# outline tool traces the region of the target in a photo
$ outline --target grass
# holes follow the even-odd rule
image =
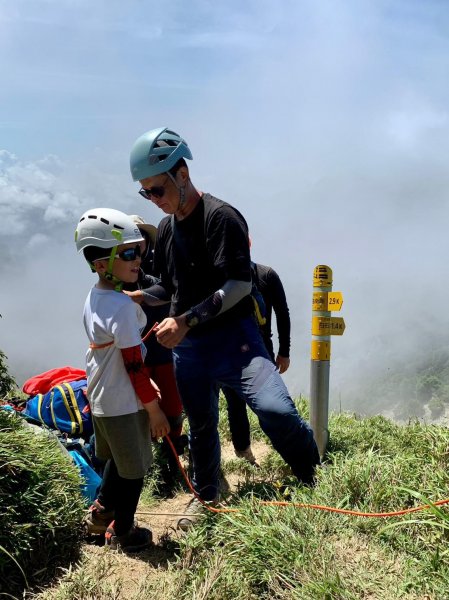
[[[259,497],[336,506],[370,512],[391,511],[417,505],[424,497],[433,500],[447,497],[449,433],[445,428],[411,423],[407,426],[399,426],[381,417],[359,419],[351,415],[331,416],[331,441],[325,466],[319,470],[317,487],[313,490],[297,487],[292,479],[288,479],[281,459],[274,452],[263,462],[257,477],[249,478],[231,501],[241,509],[239,514],[212,516],[183,541],[179,561],[170,578],[154,581],[152,592],[167,597],[176,592],[178,599],[205,598],[212,600],[264,598],[287,599],[342,599],[375,598],[389,600],[404,598],[449,598],[449,559],[447,551],[448,530],[440,524],[449,522],[446,508],[407,517],[397,517],[388,521],[402,526],[386,528],[386,520],[347,516],[291,507],[283,509],[259,505]],[[226,421],[222,419],[221,434],[227,438]],[[421,499],[411,490],[420,490]]]
[[[0,592],[12,595],[37,583],[48,581],[59,565],[66,564],[76,555],[80,545],[81,530],[80,523],[85,509],[80,492],[80,479],[77,471],[54,437],[40,429],[33,429],[17,416],[0,411]]]
[[[133,592],[120,590],[120,582],[99,582],[96,571],[103,568],[101,562],[84,561],[81,568],[72,571],[53,592],[38,598],[47,600],[124,598],[132,600],[143,597],[176,598],[180,600],[357,600],[361,599],[392,600],[441,600],[449,597],[449,512],[445,506],[410,515],[385,519],[364,518],[294,507],[278,508],[260,504],[261,499],[286,500],[347,508],[370,512],[391,511],[419,505],[445,498],[448,494],[449,431],[443,427],[412,422],[402,427],[382,417],[360,419],[352,414],[331,415],[330,424],[331,439],[325,464],[319,469],[317,486],[312,490],[298,486],[279,456],[273,451],[263,460],[260,469],[249,468],[235,458],[223,464],[225,476],[238,473],[242,479],[240,486],[228,499],[229,504],[239,509],[239,513],[210,515],[181,540],[177,557],[167,568],[142,576]],[[221,409],[220,434],[223,440],[230,439],[225,411]],[[265,439],[252,415],[253,438]],[[307,409],[302,402],[299,410],[307,417]]]

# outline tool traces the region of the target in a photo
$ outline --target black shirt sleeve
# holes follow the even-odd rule
[[[279,276],[274,270],[270,268],[267,274],[266,285],[266,293],[269,295],[272,306],[276,316],[276,322],[279,340],[279,347],[278,354],[289,359],[290,353],[290,342],[291,326],[289,310],[284,289]]]

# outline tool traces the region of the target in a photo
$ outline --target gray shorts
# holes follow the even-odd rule
[[[134,479],[143,478],[152,462],[151,434],[148,414],[144,409],[135,413],[118,416],[108,417],[93,416],[93,421],[95,437],[95,450],[97,457],[104,460],[113,459],[116,465],[120,476],[127,479]]]

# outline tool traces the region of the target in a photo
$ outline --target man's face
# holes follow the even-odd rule
[[[180,198],[179,195],[179,191],[172,179],[167,173],[165,173],[152,177],[150,177],[140,181],[141,187],[150,194],[150,201],[167,214],[173,214],[178,210]],[[154,194],[150,193],[153,188]]]

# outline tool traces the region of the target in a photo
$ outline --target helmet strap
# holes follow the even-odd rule
[[[123,287],[123,282],[113,275],[109,273],[106,273],[103,277],[112,283],[115,284],[114,290],[118,292],[121,292]]]
[[[185,186],[181,186],[183,187],[179,187],[179,200],[178,211],[182,209],[185,203],[186,198],[185,191]]]
[[[115,284],[115,291],[121,292],[123,287],[123,282],[113,275],[112,271],[117,251],[117,246],[113,246],[108,262],[107,270],[105,274],[105,278],[112,283]]]
[[[115,277],[112,274],[114,262],[117,251],[117,247],[115,245],[112,249],[108,262],[106,274],[111,276],[111,280],[112,282],[112,277]]]

